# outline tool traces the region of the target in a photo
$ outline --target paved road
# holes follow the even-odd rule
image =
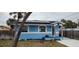
[[[70,47],[79,47],[79,40],[78,40],[67,38],[64,37],[63,40],[59,41],[58,42]]]

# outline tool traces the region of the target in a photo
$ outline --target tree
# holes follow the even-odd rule
[[[13,47],[16,47],[20,36],[22,27],[23,27],[25,22],[26,22],[26,20],[30,15],[32,12],[10,12],[11,17],[13,14],[13,18],[9,18],[7,21],[7,25],[8,25],[13,29],[15,30],[14,33],[15,31],[14,36],[13,41],[14,39]],[[18,23],[21,18],[23,18],[23,19],[18,29],[18,31],[16,31],[17,27],[18,27]]]
[[[63,26],[66,28],[76,28],[77,27],[77,23],[70,21],[72,20],[67,20],[63,19],[60,21],[64,23]]]
[[[15,34],[14,39],[15,40],[13,46],[14,47],[16,47],[20,36],[22,27],[23,27],[25,22],[26,22],[26,20],[30,15],[32,12],[27,12],[29,13],[24,12],[24,16],[22,21],[18,30]],[[18,20],[20,19],[19,16],[21,16],[21,14],[18,14]],[[16,26],[18,23],[17,21]]]
[[[77,23],[73,22],[73,23],[72,26],[73,24],[72,28],[77,28]]]
[[[9,18],[7,21],[7,25],[11,27],[11,29],[14,29],[15,26],[13,25],[17,24],[15,23],[19,21],[19,19],[23,18],[23,17],[22,13],[24,12],[10,12],[9,15],[12,16],[13,16],[13,18]]]
[[[61,22],[66,23],[66,20],[65,19],[61,19]]]
[[[11,27],[11,29],[14,29],[14,25],[16,22],[16,20],[11,18],[10,17],[7,21],[7,25]]]

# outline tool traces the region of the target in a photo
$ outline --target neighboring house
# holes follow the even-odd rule
[[[0,26],[0,39],[12,39],[13,37],[12,32],[9,27],[4,26]]]
[[[29,39],[34,40],[34,39],[39,40],[49,40],[53,39],[58,40],[62,39],[62,34],[61,30],[62,32],[62,27],[61,23],[60,23],[56,21],[36,21],[38,20],[34,21],[33,20],[25,22],[24,27],[23,26],[22,31],[19,39],[22,40],[31,40]],[[19,21],[18,26],[16,30],[17,31],[18,31],[19,25],[21,22],[20,23]]]

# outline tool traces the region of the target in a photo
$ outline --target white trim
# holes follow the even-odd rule
[[[52,34],[52,32],[22,32],[20,33],[27,34],[50,34],[48,33]]]
[[[38,25],[42,26],[42,25],[46,26],[47,25],[52,25],[50,24],[23,24],[26,25]]]

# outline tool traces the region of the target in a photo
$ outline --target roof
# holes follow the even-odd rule
[[[24,23],[29,24],[49,24],[57,22],[55,21],[46,21],[34,20],[30,20]],[[19,23],[21,23],[20,21]]]
[[[0,26],[0,31],[6,31],[10,30],[10,28],[5,26]]]

